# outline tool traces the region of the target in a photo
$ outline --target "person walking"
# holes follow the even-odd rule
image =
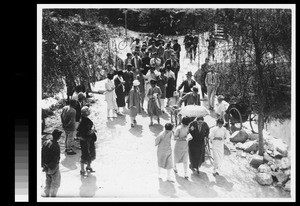
[[[196,84],[196,83],[192,78],[193,75],[191,71],[188,71],[186,74],[187,79],[183,81],[180,85],[177,90],[178,92],[183,88],[182,96],[183,96],[188,93],[192,91],[191,90]]]
[[[154,55],[152,59],[151,57],[150,64],[150,66],[155,68],[157,72],[158,70],[159,72],[161,65],[162,61],[158,56],[157,52],[154,52],[153,55]]]
[[[177,81],[178,77],[178,74],[180,67],[178,60],[177,61],[176,56],[174,52],[172,53],[171,54],[171,55],[169,59],[167,59],[165,65],[169,64],[171,65],[171,69],[174,73],[175,74],[175,78]]]
[[[224,153],[224,143],[225,139],[230,137],[229,131],[224,127],[223,128],[224,120],[222,119],[218,119],[217,122],[217,126],[213,127],[209,135],[209,138],[212,144],[212,149],[214,161],[213,164],[213,172],[214,176],[219,174],[220,167],[221,169]]]
[[[142,70],[140,70],[139,69],[138,74],[136,78],[139,82],[140,83],[138,87],[139,87],[140,96],[141,100],[141,108],[144,112],[144,106],[143,108],[145,96],[145,91],[146,87],[145,82],[145,78],[142,72]]]
[[[78,98],[75,109],[76,111],[75,126],[75,130],[77,130],[79,124],[81,119],[81,108],[86,105],[88,104],[85,101],[86,97],[84,93],[83,92],[79,92],[77,96],[77,100]],[[74,135],[74,139],[76,139],[77,140],[76,136],[78,135]]]
[[[213,61],[215,57],[214,52],[216,44],[214,37],[214,35],[212,34],[208,37],[210,38],[206,40],[208,43],[208,56],[209,60],[211,56]]]
[[[209,66],[209,71],[206,76],[205,81],[205,85],[207,86],[208,102],[208,106],[209,110],[214,110],[215,95],[220,82],[219,78],[219,74],[213,71],[216,69],[212,66],[210,68]]]
[[[160,44],[157,49],[157,54],[159,59],[160,58],[161,59],[161,63],[160,66],[162,66],[163,65],[165,60],[164,60],[163,56],[164,52],[165,48],[164,50],[163,44]]]
[[[174,72],[171,70],[171,66],[168,64],[167,63],[166,68],[167,85],[166,88],[166,96],[167,100],[166,107],[168,107],[170,103],[170,100],[173,96],[175,90],[176,92],[176,86],[175,84],[176,80]]]
[[[138,52],[136,51],[133,52],[134,56],[131,61],[131,63],[134,69],[140,70],[140,69],[142,65],[142,61],[141,57],[140,57]]]
[[[178,59],[179,65],[180,63],[180,59],[181,45],[179,44],[177,39],[174,39],[173,42],[173,49],[176,54],[176,58]]]
[[[205,83],[205,79],[209,69],[209,60],[210,62],[209,58],[206,58],[205,61],[205,63],[201,65],[200,83],[198,82],[200,84],[202,93],[202,98],[206,97],[205,96],[205,93],[207,96],[207,87]]]
[[[58,143],[58,141],[61,137],[62,131],[58,130],[59,129],[54,129],[52,133],[52,140],[46,140],[42,145],[41,160],[43,170],[46,174],[46,178],[44,191],[46,197],[56,197],[61,181],[61,176],[59,168],[60,154],[60,147]]]
[[[200,98],[200,94],[198,94],[198,90],[197,86],[195,86],[193,87],[191,92],[187,93],[181,98],[180,99],[178,103],[178,107],[181,107],[181,105],[184,101],[186,103],[185,107],[187,105],[199,105],[200,107],[201,103]]]
[[[123,78],[125,82],[124,87],[125,85],[125,99],[127,99],[129,92],[132,87],[134,78],[134,75],[132,70],[132,66],[131,62],[127,64],[126,69],[126,70],[123,74]]]
[[[173,167],[173,158],[171,146],[171,140],[172,134],[173,124],[169,123],[166,123],[165,126],[165,130],[163,131],[156,137],[155,142],[155,146],[157,146],[157,157],[158,167],[158,171],[159,179],[161,174],[161,169],[166,169],[167,171],[167,181],[169,181],[173,182],[173,181],[170,176],[171,170]]]
[[[65,151],[67,154],[68,155],[73,155],[77,153],[75,152],[74,152],[71,146],[72,146],[75,135],[76,127],[76,111],[75,109],[77,102],[76,100],[70,99],[69,101],[69,105],[64,106],[62,110],[61,117],[62,126],[65,132]]]
[[[118,110],[118,106],[116,100],[115,86],[113,80],[114,75],[110,73],[107,74],[107,79],[105,83],[105,90],[106,88],[105,96],[105,100],[107,103],[107,118],[115,118],[117,117],[116,112]]]
[[[174,148],[174,172],[177,173],[178,173],[177,167],[176,164],[181,163],[183,163],[184,175],[184,176],[187,180],[188,176],[187,174],[188,162],[188,141],[187,136],[189,133],[189,128],[188,126],[189,122],[189,118],[187,117],[183,117],[181,122],[182,124],[176,127],[174,134],[175,145]]]
[[[141,99],[139,89],[140,82],[138,80],[134,80],[133,82],[133,86],[129,93],[128,100],[128,109],[130,110],[131,126],[132,127],[133,127],[137,124],[136,117],[138,113],[141,113]]]
[[[192,34],[191,38],[193,47],[192,48],[192,53],[193,57],[192,55],[194,62],[196,58],[197,51],[199,40],[198,36],[196,34],[196,30],[192,30]]]
[[[87,117],[91,114],[90,113],[89,107],[85,106],[81,109],[81,111],[82,119],[78,127],[78,131],[79,135],[81,150],[81,158],[80,163],[81,167],[80,174],[82,175],[86,175],[86,172],[95,172],[91,166],[91,162],[96,159],[95,144],[96,139],[95,139],[90,135],[93,131],[93,122]],[[87,165],[85,169],[84,167],[85,163]]]
[[[197,117],[195,120],[190,123],[189,129],[190,133],[193,138],[188,142],[189,153],[189,157],[190,163],[189,168],[194,172],[196,171],[199,175],[199,167],[201,167],[201,165],[205,160],[205,138],[208,138],[209,132],[210,131],[209,127],[205,121],[204,123],[204,118],[202,117]]]
[[[145,52],[145,56],[141,59],[142,63],[141,70],[144,76],[145,75],[146,75],[148,71],[150,68],[150,62],[151,58],[149,56],[149,52],[147,52],[149,51]]]
[[[166,93],[167,77],[165,76],[165,72],[166,73],[164,68],[161,68],[160,71],[160,75],[158,75],[157,80],[157,85],[161,90],[162,93],[160,97],[160,103],[162,112],[165,113],[165,103]]]
[[[127,70],[127,66],[129,63],[130,65],[132,60],[133,56],[132,58],[132,53],[127,53],[126,55],[126,59],[124,61],[124,70]]]
[[[125,85],[124,87],[125,82],[123,78],[123,71],[119,71],[118,70],[117,75],[114,79],[115,92],[116,96],[116,102],[118,107],[117,112],[117,114],[121,114],[120,110],[122,107],[122,112],[124,112],[125,102]]]
[[[155,80],[151,80],[150,83],[151,86],[147,94],[148,99],[148,106],[147,110],[148,114],[150,117],[150,126],[154,125],[153,124],[153,116],[157,116],[157,121],[159,125],[160,123],[160,117],[158,117],[162,114],[161,110],[160,99],[161,93],[162,93],[160,89],[157,85],[157,81]]]
[[[171,58],[171,54],[175,52],[174,51],[171,47],[171,45],[172,44],[168,43],[167,42],[166,47],[163,54],[163,60],[166,66],[167,62],[166,61]]]

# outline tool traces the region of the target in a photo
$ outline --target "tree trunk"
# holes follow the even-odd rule
[[[263,142],[264,138],[263,137],[264,121],[264,117],[263,113],[259,114],[258,115],[258,127],[259,139],[258,152],[259,152],[258,154],[262,156],[263,156],[264,152],[264,146]]]

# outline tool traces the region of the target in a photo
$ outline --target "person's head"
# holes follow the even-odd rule
[[[138,81],[137,79],[133,81],[133,85],[134,87],[138,87],[140,84],[139,79]]]
[[[169,71],[171,70],[171,65],[170,64],[166,64],[165,67],[166,70]]]
[[[189,123],[190,118],[186,116],[184,118],[183,116],[181,123],[185,126],[187,126]]]
[[[201,116],[202,117],[197,117],[196,121],[199,122],[203,122],[204,120],[205,119]]]
[[[191,80],[192,76],[193,76],[191,71],[188,71],[186,74],[187,79],[190,80]]]
[[[157,36],[158,39],[161,39],[162,37],[161,33],[160,35],[159,33]]]
[[[135,41],[137,44],[141,41],[140,40],[139,38],[136,38]]]
[[[210,60],[209,58],[206,58],[205,61],[206,64],[208,64]]]
[[[123,76],[123,72],[124,71],[120,70],[116,72],[118,73],[117,74],[119,77]]]
[[[167,43],[166,46],[167,49],[170,49],[171,48],[171,44],[169,43]]]
[[[126,67],[127,70],[130,71],[132,70],[132,64],[130,63],[128,63]]]
[[[77,101],[73,99],[70,99],[69,101],[69,105],[74,108],[76,107]]]
[[[139,54],[139,53],[137,50],[133,52],[133,54],[136,58]]]
[[[90,111],[88,106],[83,106],[81,110],[81,115],[84,117],[88,117],[90,115]]]
[[[77,93],[81,92],[82,88],[80,85],[77,85],[75,88],[75,92]]]
[[[221,128],[223,126],[224,122],[224,120],[220,118],[221,119],[217,119],[216,124],[217,122],[217,126]]]
[[[191,32],[188,28],[187,33],[189,36],[191,33]]]
[[[112,80],[114,76],[114,74],[112,73],[108,73],[107,76],[108,79]]]
[[[61,135],[63,132],[57,129],[54,129],[52,133],[53,141],[58,141],[60,139]]]
[[[173,40],[174,44],[178,43],[178,41],[179,40],[175,39]]]
[[[132,53],[128,53],[126,54],[127,58],[131,58],[132,57]]]
[[[193,86],[192,89],[193,94],[195,97],[198,93],[198,89],[197,86]]]
[[[192,30],[192,35],[196,35],[196,30]]]
[[[174,125],[171,123],[166,123],[165,126],[165,130],[167,131],[171,131],[173,129]]]
[[[155,80],[150,80],[150,83],[152,87],[155,87],[157,83],[157,81]]]
[[[83,92],[79,92],[78,95],[78,101],[81,102],[85,99],[85,94]]]
[[[217,98],[218,103],[220,103],[224,100],[224,96],[223,95],[219,95]]]

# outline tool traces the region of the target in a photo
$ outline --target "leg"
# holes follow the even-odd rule
[[[60,187],[61,180],[61,176],[59,168],[59,166],[57,170],[52,176],[51,191],[51,197],[56,197],[57,192],[59,187]]]
[[[212,92],[212,88],[213,87],[209,86],[207,88],[208,104],[208,108],[210,109],[212,105],[211,98],[212,94],[211,96]]]
[[[187,172],[188,168],[188,164],[186,161],[184,164],[183,162],[184,176],[186,178],[188,178]]]
[[[47,198],[48,197],[50,196],[50,191],[52,179],[51,176],[52,175],[46,174],[46,179],[45,184],[46,184],[44,188],[44,192]]]
[[[153,117],[154,116],[150,115],[150,126],[154,125],[153,124]]]
[[[214,108],[215,104],[214,105],[215,101],[215,95],[216,91],[215,86],[212,90],[211,95],[211,107]]]
[[[134,127],[134,117],[130,116],[131,122],[131,127]]]

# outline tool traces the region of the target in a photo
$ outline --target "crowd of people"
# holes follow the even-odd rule
[[[132,129],[138,124],[136,118],[142,111],[147,112],[150,119],[150,126],[154,125],[153,121],[155,118],[160,125],[160,116],[166,112],[166,108],[172,106],[171,100],[173,96],[177,101],[172,105],[180,108],[182,104],[186,105],[201,105],[201,100],[196,81],[201,87],[203,99],[207,94],[208,106],[210,110],[215,110],[218,116],[217,126],[211,130],[201,116],[190,122],[188,117],[183,117],[179,125],[174,130],[172,122],[165,124],[165,129],[156,139],[159,174],[162,167],[167,170],[167,179],[171,181],[170,174],[172,169],[178,174],[177,164],[183,163],[184,177],[187,178],[188,158],[190,163],[189,168],[194,172],[199,173],[199,168],[205,160],[205,139],[210,138],[213,147],[214,167],[214,174],[217,175],[222,161],[224,139],[228,137],[228,131],[222,127],[228,106],[225,102],[223,95],[219,96],[216,109],[214,101],[217,89],[220,82],[218,73],[214,72],[214,67],[209,64],[209,56],[205,59],[205,63],[193,75],[191,71],[186,72],[186,79],[177,87],[176,83],[180,66],[180,56],[181,46],[176,39],[169,41],[164,41],[161,34],[147,38],[142,41],[137,38],[131,46],[131,53],[127,53],[123,68],[108,73],[105,82],[105,100],[107,104],[107,119],[112,120],[120,115],[125,115],[126,105],[129,112]],[[81,156],[81,164],[80,175],[86,175],[90,172],[95,172],[91,166],[92,161],[96,159],[95,144],[97,137],[93,122],[89,117],[90,113],[89,105],[86,101],[86,96],[78,86],[66,106],[62,109],[61,116],[62,127],[65,134],[65,151],[67,155],[73,155],[77,153],[73,150],[75,140],[80,142]],[[42,166],[47,175],[45,192],[46,196],[56,196],[57,190],[60,184],[59,162],[60,156],[60,149],[57,142],[63,132],[55,129],[52,134],[53,139],[43,143],[42,152]],[[184,38],[185,48],[187,54],[191,52],[195,61],[197,45],[199,41],[194,30]],[[171,150],[171,138],[176,141],[174,151]],[[147,101],[147,108],[144,107]]]

